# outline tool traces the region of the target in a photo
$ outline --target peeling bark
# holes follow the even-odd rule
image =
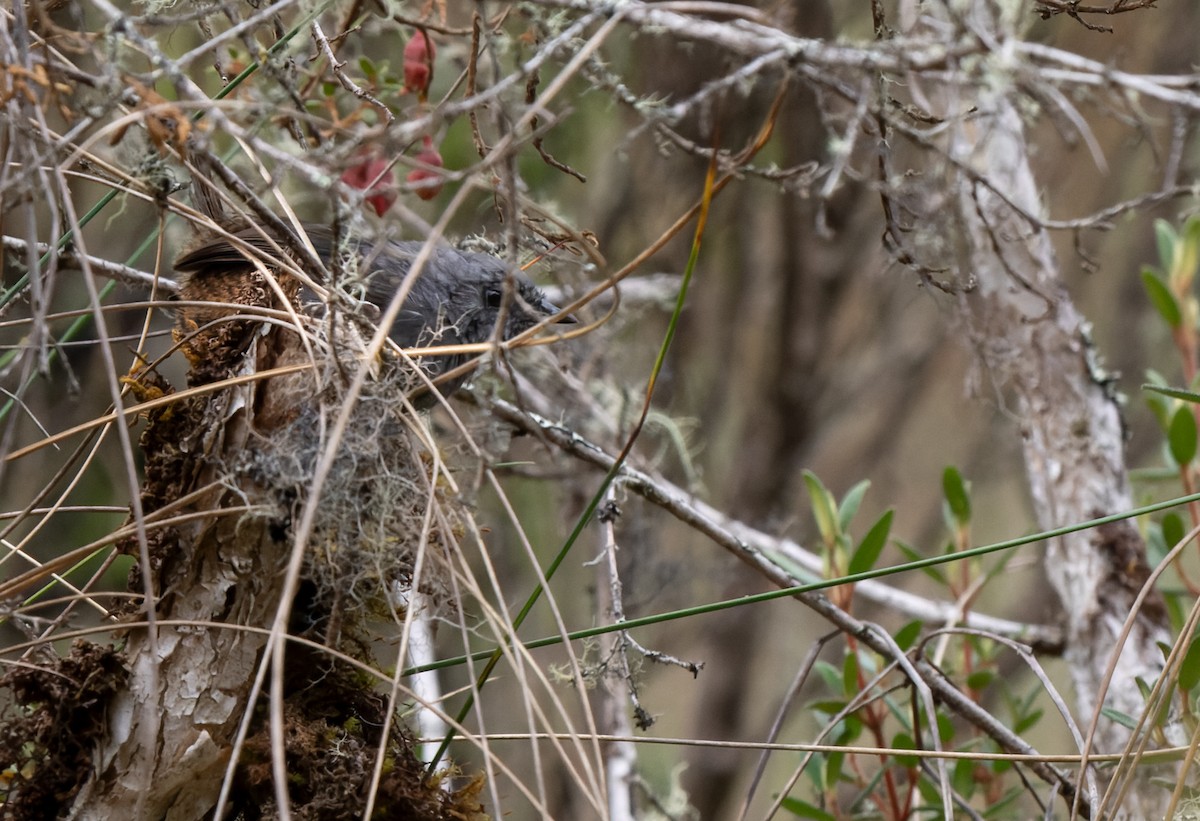
[[[179,402],[154,417],[141,442],[148,458],[143,498],[150,513],[200,490],[187,509],[207,514],[158,533],[152,544],[152,560],[160,570],[153,584],[158,595],[157,620],[196,622],[196,628],[173,626],[156,629],[153,641],[145,628],[132,629],[125,652],[131,668],[130,685],[109,704],[109,733],[94,759],[97,775],[76,801],[75,819],[120,818],[134,807],[138,818],[200,819],[211,810],[225,773],[232,742],[245,711],[266,634],[236,627],[269,625],[280,602],[281,572],[291,548],[278,524],[284,516],[268,493],[248,482],[235,489],[227,486],[224,467],[248,447],[250,438],[267,432],[252,412],[270,383],[247,383]],[[268,369],[297,341],[294,334],[270,332],[243,320],[206,326],[221,314],[206,311],[199,316],[184,313],[184,331],[202,328],[184,347],[193,366],[188,380],[194,385],[211,383],[236,373]],[[261,282],[242,281],[222,295],[208,296],[252,305],[271,304]],[[203,625],[228,624],[228,631]]]

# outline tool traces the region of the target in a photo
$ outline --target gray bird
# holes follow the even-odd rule
[[[486,254],[460,251],[447,246],[436,246],[417,279],[413,284],[388,335],[402,348],[481,343],[491,340],[503,302],[509,266],[499,258]],[[352,235],[346,248],[358,257],[352,269],[364,280],[366,301],[386,310],[424,243],[389,241],[379,244]],[[175,262],[175,269],[193,280],[247,269],[247,254],[221,236],[186,253]],[[522,272],[512,270],[513,293],[508,303],[503,338],[512,338],[547,317],[561,312]],[[335,253],[335,234],[327,227],[308,224],[303,226],[318,256],[329,266]],[[455,369],[474,355],[427,356],[421,365],[431,379]],[[260,254],[268,258],[278,253],[256,228],[246,228],[232,233]],[[438,384],[440,392],[448,397],[467,379],[465,375]],[[301,291],[301,301],[316,301],[307,289]],[[563,315],[556,322],[575,323],[574,316]],[[418,405],[431,405],[432,397],[426,395]]]

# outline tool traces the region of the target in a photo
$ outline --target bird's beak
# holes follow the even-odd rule
[[[560,313],[562,309],[546,299],[542,299],[539,305],[537,306],[539,311],[548,316],[552,316]],[[559,324],[577,324],[579,320],[572,314],[564,314],[556,317],[555,322]]]

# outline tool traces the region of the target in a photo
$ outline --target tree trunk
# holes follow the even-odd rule
[[[935,224],[943,237],[957,238],[963,276],[957,284],[960,318],[991,377],[1011,391],[1019,421],[1028,478],[1040,528],[1051,529],[1132,508],[1123,449],[1123,427],[1114,393],[1097,366],[1086,320],[1077,311],[1066,288],[1046,229],[1041,224],[1042,208],[1021,118],[1014,104],[1015,79],[997,64],[979,67],[998,79],[990,85],[967,80],[943,88],[944,117],[953,122],[946,148],[955,172],[945,219]],[[1069,664],[1081,726],[1087,730],[1104,690],[1103,705],[1135,717],[1145,709],[1135,678],[1153,682],[1162,672],[1159,642],[1172,643],[1162,599],[1152,594],[1136,614],[1129,639],[1118,649],[1117,637],[1148,574],[1144,543],[1132,524],[1124,522],[1056,538],[1047,545],[1045,568],[1065,610]],[[1162,817],[1166,792],[1141,780],[1143,789],[1130,796],[1122,811],[1135,818]],[[999,40],[1015,36],[1013,21],[976,3],[969,19]],[[1130,737],[1125,727],[1101,716],[1095,734],[1096,751],[1120,752]],[[1110,678],[1108,672],[1115,652],[1120,657]],[[994,63],[1004,52],[1002,46],[992,51]]]
[[[149,531],[151,569],[139,566],[134,576],[152,573],[154,625],[131,628],[125,652],[130,681],[107,704],[108,725],[93,758],[95,775],[74,800],[73,819],[211,819],[225,790],[222,816],[277,817],[284,799],[306,817],[335,807],[340,818],[366,814],[369,800],[411,819],[475,818],[480,811],[474,781],[457,792],[446,790],[417,757],[406,729],[389,721],[389,701],[375,691],[376,680],[338,659],[341,653],[372,664],[362,626],[363,615],[397,607],[393,592],[436,589],[435,571],[414,571],[414,551],[442,543],[440,530],[419,527],[425,505],[444,501],[427,493],[429,479],[398,418],[408,373],[384,368],[398,377],[357,394],[356,418],[344,428],[320,498],[311,537],[301,541],[292,528],[298,512],[319,502],[311,497],[316,459],[331,444],[322,412],[348,401],[342,377],[358,360],[313,360],[294,330],[217,310],[200,312],[185,307],[178,332],[191,365],[189,385],[215,388],[172,404],[153,418],[141,442],[147,458],[142,500],[149,520],[167,513],[180,517],[173,527]],[[280,306],[260,274],[250,268],[233,277],[196,277],[184,298],[269,308]],[[300,635],[312,644],[287,643],[280,702],[265,698],[268,664],[263,653],[281,611],[291,620],[279,642]],[[304,551],[299,593],[284,603],[285,581],[297,551]],[[267,379],[231,384],[237,377],[304,365]],[[280,760],[287,776],[283,787],[274,776]],[[352,340],[348,324],[337,338]]]

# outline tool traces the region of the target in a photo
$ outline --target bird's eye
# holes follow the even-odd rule
[[[484,303],[487,308],[498,309],[501,305],[503,293],[500,288],[490,287],[484,290]]]

